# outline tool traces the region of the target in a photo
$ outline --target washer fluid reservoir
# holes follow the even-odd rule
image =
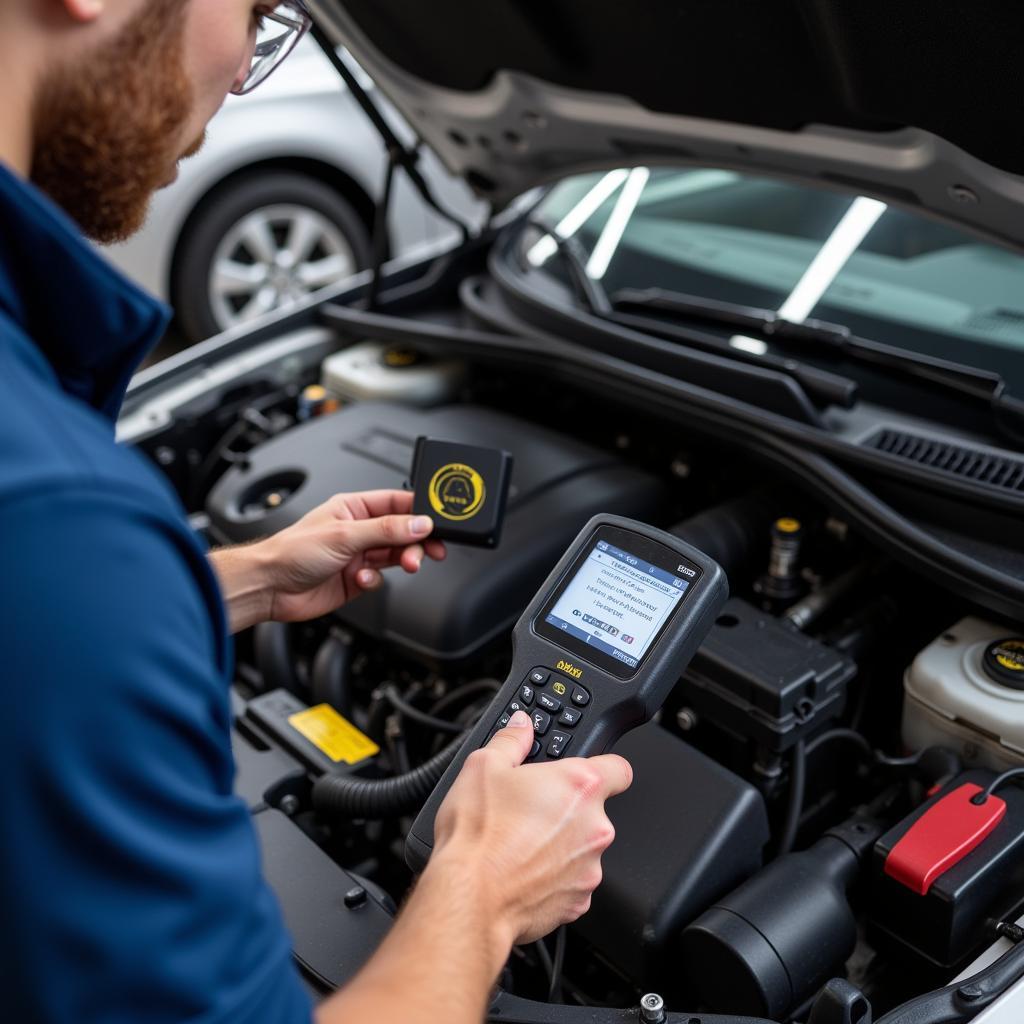
[[[937,743],[954,749],[969,766],[984,766],[998,771],[1024,764],[1024,632],[969,616],[958,622],[919,653],[904,675],[905,698],[902,728],[903,742],[914,751]]]

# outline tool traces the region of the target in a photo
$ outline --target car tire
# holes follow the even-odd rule
[[[170,295],[182,333],[190,344],[254,318],[369,266],[373,260],[370,232],[352,204],[334,188],[304,173],[273,171],[230,180],[205,198],[193,212],[176,248]]]

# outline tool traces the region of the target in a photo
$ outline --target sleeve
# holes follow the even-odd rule
[[[261,876],[258,845],[247,810],[233,794],[228,695],[216,663],[217,633],[180,533],[143,505],[110,494],[71,491],[4,502],[0,507],[0,619],[2,623],[5,708],[0,718],[0,776],[4,781],[4,839],[0,846],[5,932],[5,1009],[13,1020],[155,1024],[189,1022],[196,1024],[309,1024],[310,1004],[290,958],[290,943],[275,899]]]

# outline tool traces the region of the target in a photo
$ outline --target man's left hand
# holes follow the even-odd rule
[[[233,633],[266,619],[288,622],[308,620],[329,613],[362,593],[381,586],[383,569],[398,565],[408,573],[416,573],[425,557],[439,561],[446,556],[443,542],[427,539],[434,525],[428,517],[411,515],[412,493],[398,490],[383,490],[334,496],[291,526],[259,543],[222,549],[211,553],[211,562],[221,582]]]

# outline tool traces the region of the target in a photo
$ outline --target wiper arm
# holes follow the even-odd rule
[[[1006,383],[998,373],[915,352],[896,346],[856,336],[845,326],[824,321],[810,319],[800,323],[787,320],[774,311],[656,288],[619,290],[611,299],[613,308],[664,312],[731,327],[802,346],[817,355],[856,362],[880,368],[892,375],[972,398],[988,407],[998,430],[1017,444],[1024,442],[1024,401],[1009,394]]]
[[[737,349],[713,335],[698,336],[691,332],[684,332],[662,322],[619,314],[600,282],[586,272],[587,253],[576,237],[561,237],[553,227],[537,216],[528,216],[524,222],[551,238],[565,266],[577,301],[593,315],[633,329],[656,334],[710,353],[785,374],[795,380],[814,404],[820,407],[836,404],[849,409],[856,401],[857,385],[855,381],[816,367],[773,355],[753,353]],[[616,294],[616,301],[624,293]]]

